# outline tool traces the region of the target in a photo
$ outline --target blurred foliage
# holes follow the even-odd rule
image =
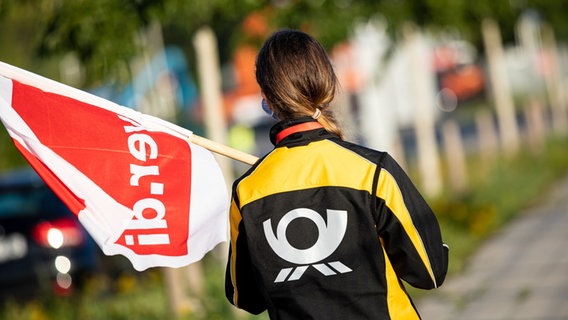
[[[0,308],[0,319],[25,319],[30,320],[53,319],[153,319],[163,319],[168,318],[168,305],[160,274],[158,268],[141,274],[124,273],[115,279],[110,279],[104,275],[100,275],[92,279],[83,290],[69,296],[45,296],[26,301],[7,301]]]
[[[19,21],[18,29],[4,26],[3,31],[15,34],[31,46],[30,51],[43,58],[58,56],[71,52],[75,53],[87,70],[87,84],[110,79],[127,80],[129,76],[128,61],[140,50],[139,33],[152,22],[159,21],[162,25],[166,41],[184,47],[190,58],[192,57],[192,36],[197,29],[205,25],[211,26],[219,38],[221,58],[225,60],[230,59],[233,48],[241,41],[253,41],[259,44],[267,35],[246,36],[241,26],[244,19],[253,12],[259,12],[266,17],[272,29],[285,27],[305,30],[313,34],[329,48],[335,43],[345,40],[352,31],[355,23],[377,17],[385,20],[393,37],[399,36],[403,26],[410,22],[430,30],[458,33],[481,49],[480,21],[488,17],[499,21],[505,42],[514,40],[514,26],[519,15],[529,12],[550,24],[560,39],[568,40],[568,20],[564,17],[568,4],[565,0],[511,0],[507,1],[481,0],[476,1],[458,0],[303,0],[220,0],[198,1],[174,0],[78,0],[74,1],[56,0],[2,0],[0,4],[0,21]]]
[[[439,198],[429,201],[440,222],[444,239],[450,246],[450,272],[456,272],[462,269],[467,258],[478,245],[482,241],[495,232],[525,209],[540,202],[557,180],[568,175],[568,138],[551,137],[542,151],[536,153],[527,149],[521,151],[519,155],[511,159],[504,158],[499,159],[487,166],[481,165],[478,159],[472,158],[469,165],[471,181],[468,193],[456,194],[449,190]]]
[[[69,296],[44,296],[26,301],[8,301],[0,305],[0,320],[37,320],[58,319],[62,320],[81,319],[95,320],[162,319],[222,320],[235,318],[235,310],[227,301],[224,296],[224,266],[212,255],[207,255],[201,262],[205,270],[205,287],[204,294],[199,297],[192,297],[192,301],[184,304],[185,308],[180,313],[179,317],[174,316],[168,308],[169,304],[161,268],[154,268],[141,273],[133,271],[123,272],[112,278],[105,274],[100,274],[95,277],[81,290]],[[245,314],[241,319],[268,319],[267,315],[255,316]]]
[[[101,0],[55,1],[51,0],[25,1],[6,0],[1,6],[3,13],[0,18],[17,20],[26,16],[28,24],[23,24],[12,32],[28,34],[31,42],[31,50],[38,58],[47,58],[73,52],[85,66],[88,84],[111,79],[126,81],[130,78],[129,69],[129,62],[141,49],[142,45],[140,35],[152,22],[158,21],[162,24],[166,40],[179,41],[181,46],[187,48],[191,45],[191,35],[202,25],[212,25],[215,31],[220,34],[235,30],[235,26],[239,24],[258,1],[237,1],[223,0],[201,1],[166,0]],[[170,34],[183,36],[171,38]]]
[[[4,128],[0,132],[0,173],[8,169],[16,168],[28,165],[27,161],[25,159],[21,153],[17,151],[11,138],[8,134]]]

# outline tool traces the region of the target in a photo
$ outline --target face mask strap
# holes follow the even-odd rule
[[[280,120],[278,118],[273,111],[273,110],[270,109],[265,99],[262,99],[261,106],[262,104],[262,110],[271,117],[276,120]]]

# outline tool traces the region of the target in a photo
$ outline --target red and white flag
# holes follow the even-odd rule
[[[181,267],[199,260],[219,243],[227,240],[227,219],[228,191],[220,169],[210,151],[187,141],[191,131],[154,117],[143,114],[80,90],[0,62],[0,118],[18,149],[43,179],[50,186],[75,214],[106,255],[125,255],[139,271],[158,266]]]

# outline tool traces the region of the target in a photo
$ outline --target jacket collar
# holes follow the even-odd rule
[[[281,144],[281,142],[287,145],[294,144],[303,145],[315,140],[319,140],[334,136],[336,135],[329,133],[315,120],[308,116],[295,119],[281,121],[273,126],[270,130],[270,139],[273,145],[277,146]]]

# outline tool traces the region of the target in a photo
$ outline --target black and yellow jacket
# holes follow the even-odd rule
[[[447,269],[447,247],[443,244],[438,223],[430,208],[405,173],[389,155],[344,141],[334,134],[328,132],[312,119],[308,117],[278,124],[271,129],[271,140],[277,146],[234,183],[230,215],[230,228],[231,238],[226,278],[226,296],[236,306],[255,314],[268,310],[271,319],[420,319],[400,280],[419,288],[428,289],[435,288],[443,282]]]

